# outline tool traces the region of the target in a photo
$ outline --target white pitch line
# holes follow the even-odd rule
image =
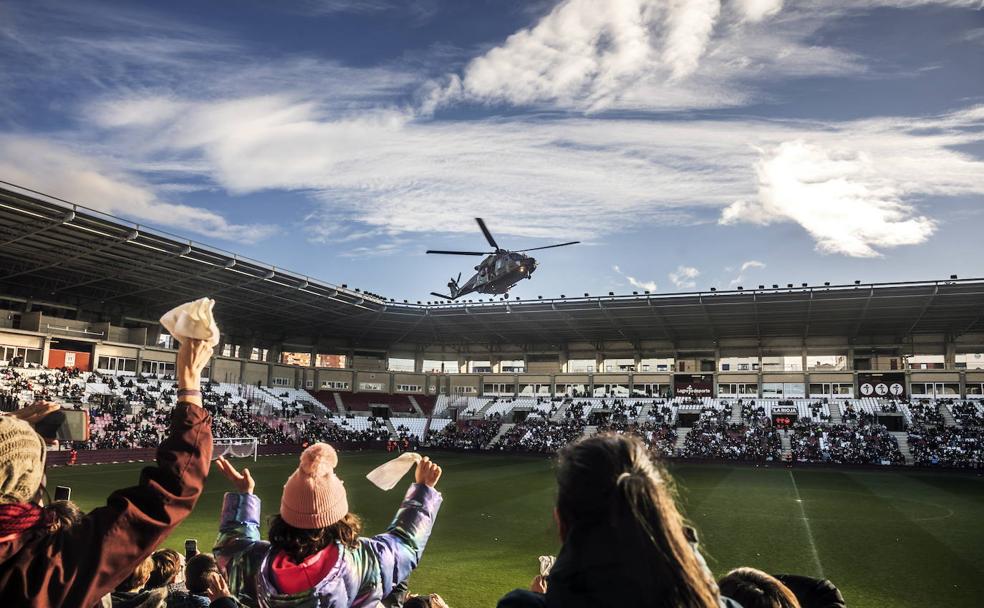
[[[821,579],[826,578],[823,569],[815,542],[810,523],[805,511],[805,508],[798,489],[798,486],[793,475],[792,471],[787,469],[791,481],[794,489],[796,502],[799,506],[801,512],[801,516],[807,535],[813,559],[814,559],[817,571]]]

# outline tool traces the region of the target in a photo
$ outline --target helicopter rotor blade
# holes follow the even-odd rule
[[[428,250],[424,253],[431,254],[458,255],[481,256],[488,255],[495,252],[477,252],[459,251],[437,250]]]
[[[500,248],[491,234],[482,218],[475,218],[480,228],[488,242],[497,252]]]
[[[517,250],[517,252],[525,252],[546,249],[567,246],[580,243],[580,241],[572,241],[574,242],[569,242],[547,246],[538,247],[520,250]]]

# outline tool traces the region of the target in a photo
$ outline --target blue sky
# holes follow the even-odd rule
[[[235,2],[3,2],[0,11],[0,178],[320,279],[400,298],[423,299],[476,259],[423,255],[425,248],[474,249],[484,244],[472,218],[483,216],[503,247],[522,248],[579,238],[584,244],[540,253],[538,273],[513,291],[520,298],[651,289],[662,292],[779,283],[912,280],[981,275],[984,202],[984,11],[980,1],[860,0],[784,2],[780,0],[471,0],[313,0],[276,3],[240,0]]]

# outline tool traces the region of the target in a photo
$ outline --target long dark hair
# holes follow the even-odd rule
[[[557,516],[565,533],[600,526],[608,526],[617,538],[626,540],[617,550],[634,570],[644,569],[646,578],[655,586],[660,605],[688,608],[716,608],[719,604],[716,584],[688,541],[682,517],[676,506],[669,476],[651,459],[644,443],[637,438],[613,434],[603,434],[587,438],[566,447],[559,454],[557,476],[558,487]]]
[[[291,526],[282,519],[279,514],[273,516],[270,521],[268,538],[272,546],[285,552],[292,561],[298,563],[337,541],[343,545],[352,548],[357,546],[359,536],[362,530],[362,523],[358,516],[352,513],[347,513],[339,522],[327,527],[315,529],[302,529]]]

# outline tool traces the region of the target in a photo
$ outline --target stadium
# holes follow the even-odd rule
[[[4,0],[0,7],[0,608],[974,608],[984,605],[984,100],[982,0],[298,0],[289,1]]]
[[[456,302],[406,302],[311,278],[20,188],[0,189],[3,325],[0,331],[6,405],[45,399],[90,412],[92,438],[49,452],[49,484],[69,485],[83,509],[100,505],[108,489],[126,485],[161,440],[173,398],[177,344],[156,319],[181,302],[212,296],[222,339],[203,373],[205,401],[214,412],[217,450],[248,459],[261,496],[274,501],[303,444],[325,440],[338,447],[352,497],[370,526],[384,524],[392,505],[356,480],[397,450],[421,450],[445,466],[448,516],[435,531],[431,553],[411,579],[412,586],[439,590],[454,605],[479,605],[527,583],[537,555],[557,552],[550,521],[552,454],[568,443],[602,432],[639,434],[679,479],[686,516],[699,528],[711,568],[721,573],[739,564],[832,579],[852,606],[919,605],[945,598],[948,605],[974,605],[973,571],[980,562],[981,438],[984,406],[984,280],[962,278],[893,284],[788,285],[666,295],[646,293],[528,300],[502,298]],[[201,506],[166,543],[178,549],[186,537],[208,543],[215,532],[221,481],[211,479]],[[916,563],[922,576],[905,576]]]

